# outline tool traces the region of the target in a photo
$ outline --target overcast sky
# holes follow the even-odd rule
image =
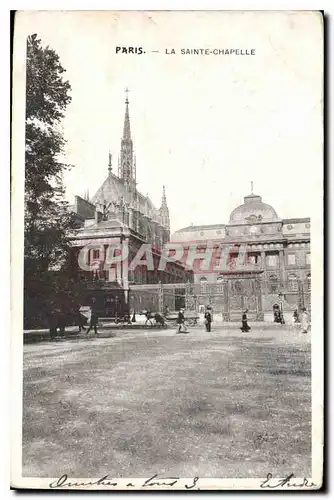
[[[27,34],[35,32],[58,53],[72,87],[72,102],[68,107],[64,124],[64,133],[67,140],[67,161],[75,166],[65,177],[68,201],[72,202],[75,194],[82,195],[87,188],[93,196],[107,176],[109,149],[113,156],[113,168],[116,173],[124,116],[125,87],[129,87],[131,129],[137,158],[137,178],[139,190],[144,194],[148,193],[155,204],[160,206],[162,187],[165,183],[173,230],[192,224],[228,223],[230,213],[250,191],[250,182],[254,181],[254,192],[274,207],[280,217],[312,217],[312,203],[322,193],[322,29],[320,15],[308,13],[190,13],[130,13],[30,12],[21,19]],[[255,49],[255,56],[181,55],[180,48]],[[143,46],[146,53],[141,55],[116,55],[115,46]],[[165,55],[166,49],[174,48],[177,55]]]

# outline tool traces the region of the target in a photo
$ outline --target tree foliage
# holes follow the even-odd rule
[[[57,53],[49,47],[43,47],[40,40],[35,33],[27,38],[26,93],[26,140],[25,163],[25,296],[38,294],[38,290],[45,290],[45,285],[50,283],[50,272],[55,269],[68,272],[67,262],[70,250],[67,237],[69,231],[73,230],[73,219],[64,200],[63,172],[70,167],[61,161],[64,150],[65,142],[60,125],[66,109],[71,100],[69,93],[71,89],[69,82],[63,79],[65,71],[60,62]],[[57,289],[58,277],[51,288]]]

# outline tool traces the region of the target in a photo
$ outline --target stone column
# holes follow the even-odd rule
[[[261,251],[261,264],[263,269],[266,270],[266,256],[265,251]]]
[[[230,321],[230,307],[229,298],[230,294],[231,282],[225,281],[224,284],[224,306],[223,321]]]
[[[128,212],[129,214],[129,224],[128,224],[131,229],[135,229],[133,227],[133,209],[134,208],[130,207]]]
[[[261,266],[264,271],[263,274],[263,282],[264,280],[263,286],[263,290],[265,294],[269,293],[269,288],[267,282],[266,262],[266,253],[265,251],[261,251]]]
[[[280,276],[280,280],[282,284],[285,282],[285,267],[284,254],[284,250],[282,249],[280,250],[279,251],[279,260]]]
[[[256,317],[257,321],[264,321],[264,316],[262,302],[262,290],[261,283],[260,279],[256,279],[255,283],[256,297],[256,306],[257,310],[256,313]]]
[[[164,304],[163,295],[163,287],[161,281],[159,281],[159,311],[162,315],[163,313]]]
[[[110,267],[108,271],[108,281],[111,282],[115,282],[116,280],[116,269],[114,267]]]

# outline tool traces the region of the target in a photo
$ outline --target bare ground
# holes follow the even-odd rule
[[[303,335],[291,329],[253,330],[248,334],[220,328],[208,335],[200,327],[192,329],[189,335],[176,335],[174,331],[120,332],[116,338],[102,338],[90,341],[79,339],[68,341],[28,345],[24,347],[23,476],[58,477],[65,473],[70,477],[98,477],[107,474],[111,477],[150,477],[157,473],[182,477],[264,477],[271,471],[278,478],[293,472],[296,477],[311,476],[311,369],[309,335]]]

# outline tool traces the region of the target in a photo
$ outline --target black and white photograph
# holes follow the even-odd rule
[[[12,179],[12,307],[11,362],[15,367],[11,390],[14,395],[11,436],[11,487],[62,490],[249,490],[280,491],[320,489],[323,478],[323,334],[324,18],[319,11],[16,11],[13,53]]]

